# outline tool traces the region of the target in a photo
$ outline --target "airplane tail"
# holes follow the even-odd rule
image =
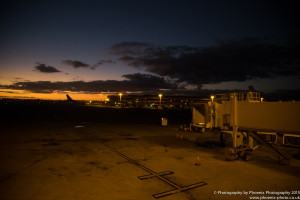
[[[67,94],[66,93],[67,101],[72,102],[74,102],[74,100]]]

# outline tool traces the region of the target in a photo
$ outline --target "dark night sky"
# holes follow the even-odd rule
[[[259,91],[270,92],[276,90],[300,90],[299,78],[300,52],[299,3],[295,1],[174,1],[93,1],[39,0],[15,1],[6,1],[1,5],[0,62],[0,97],[10,96],[48,98],[59,98],[66,92],[80,93],[82,99],[89,99],[82,94],[91,94],[110,91],[123,92],[150,92],[155,93],[167,91],[175,93],[200,93],[202,89],[247,89],[247,85],[252,85]]]

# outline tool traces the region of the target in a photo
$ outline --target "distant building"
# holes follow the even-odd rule
[[[160,100],[159,96],[149,95],[142,95],[144,96],[136,95],[122,95],[122,97],[120,100],[120,96],[116,95],[109,95],[108,98],[110,99],[110,103],[111,105],[127,107],[136,108],[146,108],[155,109],[159,107],[160,105],[164,108],[169,109],[189,109],[191,103],[207,102],[210,99],[206,99],[198,97],[170,96],[162,96],[161,101]]]

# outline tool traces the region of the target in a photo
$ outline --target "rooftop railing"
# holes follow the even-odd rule
[[[259,102],[261,101],[260,97],[260,93],[258,92],[240,92],[238,93],[232,93],[216,94],[215,97],[215,101],[234,101],[234,94],[236,95],[237,101],[254,102]]]

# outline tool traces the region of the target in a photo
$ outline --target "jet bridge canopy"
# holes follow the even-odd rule
[[[239,129],[245,129],[257,131],[267,131],[289,133],[293,133],[300,134],[300,122],[299,118],[300,112],[300,101],[276,102],[263,102],[260,97],[260,93],[256,92],[243,92],[241,93],[237,93],[217,94],[214,102],[211,102],[212,113],[213,113],[212,117],[214,121],[213,127],[220,127],[222,130],[225,124],[231,127],[235,126]]]

